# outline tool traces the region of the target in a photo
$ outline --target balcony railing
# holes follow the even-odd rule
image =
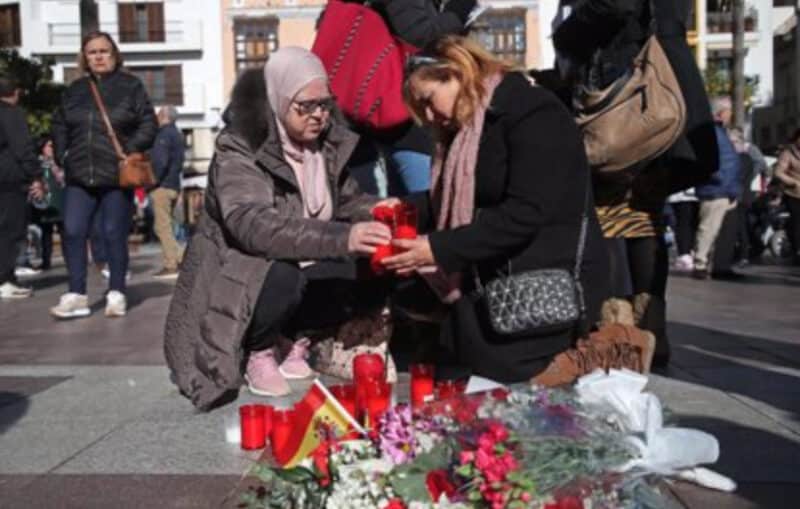
[[[720,33],[732,33],[734,29],[734,21],[732,12],[707,12],[707,30],[709,34]],[[745,17],[745,32],[756,32],[758,29],[758,14],[754,11],[749,11]]]
[[[100,28],[109,33],[121,44],[156,44],[173,46],[196,45],[201,44],[202,30],[200,22],[174,21],[166,21],[163,31],[154,31],[150,33],[140,34],[138,32],[129,34],[125,33],[124,42],[120,40],[119,25],[105,25]],[[48,23],[48,44],[52,47],[79,47],[81,39],[81,28],[79,23]]]

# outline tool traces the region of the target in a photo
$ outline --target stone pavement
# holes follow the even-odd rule
[[[37,289],[34,299],[0,304],[0,508],[199,507],[235,506],[228,496],[255,457],[224,441],[225,429],[236,420],[237,403],[204,415],[196,412],[170,384],[162,355],[162,331],[172,285],[149,277],[158,267],[158,256],[145,253],[132,258],[133,276],[129,286],[130,314],[123,319],[107,319],[99,312],[84,320],[57,323],[46,314],[67,284],[63,267],[29,281]],[[670,328],[675,360],[668,370],[652,377],[651,388],[672,412],[671,421],[713,432],[721,440],[722,454],[716,469],[741,483],[736,495],[725,495],[681,484],[673,488],[683,504],[693,508],[800,508],[800,351],[800,269],[766,266],[747,269],[748,278],[740,282],[699,282],[676,276],[670,282]],[[89,287],[95,310],[102,311],[102,278],[92,273]],[[254,399],[243,391],[239,402]]]

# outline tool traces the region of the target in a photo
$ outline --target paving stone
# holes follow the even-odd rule
[[[9,508],[32,509],[106,509],[111,507],[118,509],[167,508],[174,509],[198,509],[222,507],[226,497],[231,493],[239,480],[239,476],[156,475],[51,475],[39,477],[22,488],[4,494],[0,506]],[[236,507],[232,503],[224,507]]]
[[[687,507],[696,508],[754,509],[797,509],[797,501],[800,497],[800,484],[778,483],[740,483],[735,493],[725,493],[703,488],[687,483],[675,483],[671,488],[677,496]]]

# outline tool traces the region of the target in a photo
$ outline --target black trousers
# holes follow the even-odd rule
[[[0,191],[0,284],[16,281],[14,271],[19,250],[19,244],[26,236],[28,206],[26,194],[20,191]]]
[[[693,201],[686,201],[684,202],[677,202],[671,204],[675,217],[675,236],[677,247],[677,251],[679,256],[690,254],[693,248],[698,219],[699,202]]]
[[[784,202],[790,213],[790,219],[788,227],[788,233],[793,250],[796,254],[796,258],[800,261],[800,199],[785,195]]]
[[[278,336],[290,337],[301,331],[323,329],[333,327],[370,310],[382,308],[391,289],[391,281],[385,278],[359,278],[362,272],[355,261],[321,261],[302,270],[297,264],[279,261],[274,263],[267,274],[253,312],[253,316],[244,340],[244,346],[247,351],[261,351],[275,346]]]

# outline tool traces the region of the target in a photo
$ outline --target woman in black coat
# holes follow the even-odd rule
[[[411,197],[420,209],[420,227],[429,234],[414,240],[394,242],[404,253],[385,260],[387,267],[400,273],[415,272],[426,266],[437,266],[450,285],[442,293],[453,303],[442,327],[443,339],[457,360],[471,368],[472,372],[509,383],[527,380],[545,370],[554,357],[574,346],[576,330],[511,338],[495,333],[474,296],[473,267],[484,283],[511,268],[513,273],[544,268],[573,269],[584,210],[588,213],[588,231],[581,278],[585,290],[589,321],[598,320],[601,302],[608,296],[607,275],[608,267],[599,226],[592,206],[588,167],[576,125],[558,99],[490,55],[470,40],[448,35],[425,49],[420,57],[413,58],[406,84],[407,103],[417,119],[434,128],[440,142],[435,157],[431,192]]]
[[[72,83],[63,94],[60,107],[54,115],[52,132],[58,164],[64,168],[67,183],[63,193],[63,252],[69,274],[68,291],[50,311],[53,316],[63,319],[89,316],[90,312],[86,283],[88,262],[86,244],[94,217],[99,214],[102,220],[101,228],[110,271],[109,290],[106,296],[105,315],[111,317],[125,316],[127,308],[125,290],[128,265],[128,238],[132,214],[132,190],[119,187],[119,160],[89,85],[93,83],[102,99],[111,124],[125,153],[144,152],[152,146],[158,128],[152,105],[142,82],[122,69],[122,57],[116,44],[108,33],[94,31],[84,38],[79,59],[81,69],[87,75]]]
[[[674,192],[703,183],[718,166],[716,141],[710,109],[700,74],[686,40],[686,25],[690,11],[690,0],[561,0],[553,38],[558,57],[557,64],[562,78],[567,81],[575,97],[583,90],[600,90],[609,86],[626,72],[646,41],[655,31],[681,86],[687,109],[687,125],[685,133],[668,152],[645,167],[593,178],[600,221],[612,261],[611,276],[614,296],[630,299],[639,326],[654,333],[657,340],[655,364],[667,364],[670,353],[666,330],[666,286],[668,274],[668,257],[663,235],[662,213],[667,197]]]

